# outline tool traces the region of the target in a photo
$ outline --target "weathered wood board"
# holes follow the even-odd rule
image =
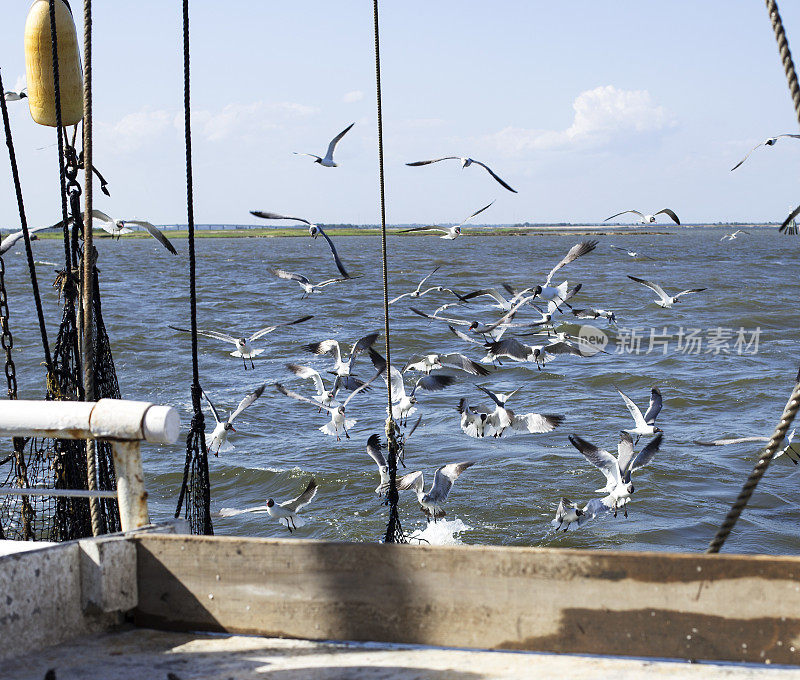
[[[136,538],[139,603],[135,611],[136,624],[175,630],[211,630],[310,639],[364,640],[446,646],[793,664],[800,665],[800,558],[789,557],[613,552],[504,547],[347,544],[310,541],[143,535]]]

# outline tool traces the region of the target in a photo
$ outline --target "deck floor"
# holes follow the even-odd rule
[[[39,652],[0,662],[2,680],[41,680],[48,669],[55,668],[57,680],[167,680],[169,674],[180,680],[505,680],[525,678],[564,678],[632,680],[644,678],[696,678],[701,679],[800,678],[800,669],[768,666],[706,664],[572,655],[479,651],[356,643],[315,642],[246,636],[164,632],[145,629],[129,629],[80,639]]]

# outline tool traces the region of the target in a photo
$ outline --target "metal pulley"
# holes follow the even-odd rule
[[[53,70],[52,39],[49,0],[35,0],[30,9],[25,24],[25,53],[29,108],[34,121],[40,124],[53,127],[57,125],[55,103],[55,88]],[[63,0],[55,0],[55,16],[62,126],[78,125],[83,116],[83,92],[82,71],[76,29],[69,5]]]

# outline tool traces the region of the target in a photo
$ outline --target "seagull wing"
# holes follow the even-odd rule
[[[682,291],[676,294],[675,297],[678,298],[687,294],[701,292],[706,290],[706,288],[701,288],[697,289],[690,289]]]
[[[324,160],[319,156],[315,154],[308,153],[302,152],[292,152],[296,155],[305,155],[313,158],[319,161],[320,161]]]
[[[629,411],[635,422],[637,428],[641,427],[644,428],[648,425],[639,408],[632,400],[617,388],[616,388],[618,392],[623,399]]]
[[[379,469],[387,466],[386,460],[382,452],[380,436],[378,434],[374,434],[369,437],[366,446],[366,452],[376,463]]]
[[[415,313],[426,318],[439,321],[443,321],[447,323],[458,325],[469,326],[470,322],[463,320],[446,317],[437,316],[428,314],[417,309],[413,307],[409,307],[410,310]]]
[[[281,269],[272,268],[267,271],[269,271],[276,276],[282,279],[295,281],[304,284],[308,284],[311,282],[305,276],[295,273],[291,272]]]
[[[439,468],[435,473],[433,485],[428,493],[429,500],[434,503],[443,503],[447,498],[451,488],[457,479],[465,470],[474,465],[473,461],[449,464]]]
[[[237,338],[225,333],[209,330],[204,330],[198,329],[196,334],[206,337],[236,344]],[[178,329],[171,326],[171,328],[178,330],[185,330],[183,329]],[[184,331],[187,332],[192,332],[190,331]]]
[[[257,388],[257,389],[250,393],[242,399],[236,409],[232,412],[228,418],[228,422],[230,423],[247,408],[261,396],[266,387],[266,383],[264,383]]]
[[[338,277],[321,281],[314,285],[318,288],[325,287],[334,283],[340,282],[356,278],[360,278],[360,275],[355,277]]]
[[[177,255],[177,251],[167,237],[157,228],[152,223],[142,220],[125,220],[125,224],[128,224],[138,226],[146,230],[165,248],[174,255]]]
[[[563,267],[571,262],[588,253],[593,251],[596,247],[598,243],[596,239],[579,243],[573,246],[566,255],[549,273],[545,282],[545,286],[548,286],[554,274]]]
[[[398,231],[397,233],[407,233],[421,231],[436,231],[444,233],[449,233],[448,230],[433,226],[427,226],[425,227],[417,227]]]
[[[535,434],[549,432],[562,424],[564,417],[559,415],[545,415],[534,413],[519,415],[515,415],[512,421],[512,428],[517,431],[525,431]]]
[[[473,213],[463,221],[457,226],[461,226],[470,220],[489,208],[495,201],[493,201]]]
[[[332,339],[306,344],[302,346],[303,349],[311,353],[318,355],[329,354],[335,358],[337,363],[341,363],[341,350],[338,341]]]
[[[438,356],[441,364],[445,366],[458,369],[474,375],[487,376],[489,373],[488,369],[465,356],[459,353],[451,353]]]
[[[505,402],[500,400],[497,394],[488,389],[483,387],[479,385],[475,385],[476,388],[482,391],[488,395],[496,405],[502,408]]]
[[[620,439],[618,447],[617,463],[624,478],[629,469],[631,463],[634,458],[634,443],[630,434],[624,431],[620,431]]]
[[[370,384],[382,374],[382,370],[378,370],[369,380],[360,385],[355,389],[351,393],[341,406],[346,408],[347,404],[351,401],[353,397],[361,391],[367,389]]]
[[[220,423],[221,421],[218,413],[213,403],[201,387],[201,392],[203,396],[207,402],[210,408],[215,419],[216,423]]]
[[[250,211],[250,214],[264,219],[283,220],[287,220],[298,221],[306,224],[310,226],[312,224],[308,220],[301,218],[281,215],[276,213],[261,211]]]
[[[730,171],[733,171],[743,164],[755,150],[762,146],[766,142],[760,142],[749,151],[744,158],[737,163]]]
[[[518,361],[526,361],[532,352],[534,348],[521,342],[514,338],[504,338],[498,341],[490,342],[485,343],[485,346],[491,355],[496,357],[504,355]]]
[[[674,211],[668,208],[665,208],[655,213],[655,215],[661,214],[665,214],[669,216],[677,225],[680,225],[680,221],[678,217]]]
[[[310,320],[314,315],[306,315],[292,321],[286,322],[263,328],[260,330],[255,332],[249,337],[249,341],[254,341],[264,336],[280,327],[298,324]]]
[[[715,440],[711,441],[704,441],[696,440],[691,443],[701,446],[722,446],[742,443],[769,442],[770,438],[768,437],[754,436],[747,437]]]
[[[648,281],[629,275],[628,274],[628,278],[632,280],[640,283],[646,286],[652,290],[663,299],[668,299],[669,297],[666,293],[663,288],[657,284]]]
[[[629,476],[631,472],[641,468],[648,464],[659,450],[663,437],[662,433],[658,433],[635,457],[626,471],[626,475]]]
[[[306,402],[318,408],[324,408],[330,411],[330,408],[320,404],[320,403],[297,393],[284,387],[281,383],[276,382],[275,386],[277,390],[286,396],[293,398],[297,400]]]
[[[455,377],[448,375],[433,374],[420,377],[416,382],[411,394],[412,397],[418,388],[419,389],[430,391],[438,391],[442,390],[456,382]]]
[[[615,486],[621,482],[621,476],[619,466],[613,455],[606,451],[599,448],[585,440],[575,435],[570,435],[569,440],[572,445],[581,452],[588,461],[600,469],[606,477],[608,481],[613,482]]]
[[[639,215],[643,220],[644,218],[644,214],[643,214],[637,210],[626,210],[611,216],[605,219],[604,221],[607,221],[624,214],[631,213],[632,213]]]
[[[483,345],[482,342],[471,337],[459,330],[452,326],[448,326],[451,332],[461,339],[470,343],[478,345]]]
[[[324,383],[321,376],[317,371],[310,367],[299,365],[293,363],[285,364],[287,369],[299,377],[306,379],[312,379],[319,395],[323,394],[325,390]]]
[[[431,276],[437,272],[441,265],[439,265],[433,269],[433,271],[423,278],[419,283],[416,289],[416,291],[420,291],[420,290],[424,284]]]
[[[652,387],[649,405],[644,417],[645,423],[649,425],[653,424],[661,409],[663,402],[661,393],[658,387]]]
[[[333,154],[337,144],[344,136],[354,125],[356,123],[351,123],[350,125],[332,139],[329,144],[327,149],[326,156],[327,159],[332,160]]]
[[[400,490],[414,489],[418,496],[422,494],[424,486],[424,476],[422,471],[416,471],[403,476],[397,480],[397,489]]]
[[[336,265],[342,276],[347,279],[352,278],[345,269],[341,260],[331,239],[319,225],[317,225],[318,234],[321,234],[326,241],[333,255]]]
[[[569,354],[577,356],[585,356],[581,349],[567,342],[561,341],[544,346],[544,351],[550,354]],[[580,338],[576,339],[580,341]]]
[[[312,477],[305,490],[297,497],[288,501],[282,502],[279,506],[292,512],[296,512],[311,502],[317,494],[318,488],[317,484],[313,477]]]
[[[435,159],[406,163],[407,166],[421,166],[425,165],[439,162],[445,160],[453,159],[460,160],[460,157],[452,156],[444,157]]]
[[[406,297],[410,296],[414,293],[413,292],[409,292],[400,295],[390,300],[389,300],[388,304],[390,305]]]
[[[97,209],[93,209],[91,213],[92,218],[96,219],[113,224],[115,223],[114,219],[107,214]]]
[[[482,167],[502,186],[506,189],[514,193],[519,193],[509,185],[502,179],[487,165],[479,161],[473,159],[472,162]]]

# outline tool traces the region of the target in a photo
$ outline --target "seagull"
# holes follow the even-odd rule
[[[412,357],[403,369],[403,372],[408,370],[415,371],[421,371],[428,374],[432,371],[446,367],[464,371],[473,375],[485,376],[489,374],[489,370],[460,353],[449,353],[447,354],[429,354],[423,355],[417,354]]]
[[[445,234],[439,238],[449,240],[453,240],[462,234],[461,227],[467,222],[490,207],[494,202],[493,200],[492,202],[473,213],[459,224],[450,227],[444,228],[433,226],[417,227],[398,231],[397,233],[406,233],[422,231],[437,231]]]
[[[270,516],[286,523],[286,528],[291,532],[304,525],[304,521],[296,515],[298,512],[312,501],[317,493],[318,487],[316,482],[312,476],[305,489],[299,496],[295,498],[276,505],[272,498],[267,499],[267,511]]]
[[[465,470],[474,465],[473,461],[448,464],[437,469],[434,477],[434,481],[428,493],[424,493],[424,478],[422,470],[406,474],[398,480],[398,490],[413,489],[416,493],[419,504],[427,519],[436,521],[446,515],[442,506],[446,500],[453,485],[457,479]]]
[[[28,97],[27,92],[26,93],[27,88],[23,88],[22,90],[18,91],[8,91],[4,92],[4,100],[7,102],[19,101],[20,100]]]
[[[560,530],[563,524],[566,523],[566,527],[562,530],[566,532],[572,523],[576,523],[579,527],[592,518],[579,508],[577,504],[573,504],[569,499],[562,497],[557,508],[555,519],[551,520],[551,524],[555,527],[556,531]]]
[[[499,438],[509,426],[516,431],[526,431],[533,434],[549,432],[559,426],[565,418],[560,415],[543,415],[535,413],[530,413],[517,416],[513,410],[505,408],[506,403],[520,388],[515,390],[508,394],[496,393],[476,384],[477,388],[488,395],[496,405],[494,412],[490,414],[487,420],[495,431],[494,436]]]
[[[406,165],[414,167],[426,165],[439,162],[445,160],[457,160],[461,162],[462,169],[474,164],[484,168],[498,183],[506,189],[514,193],[519,193],[503,180],[484,163],[468,157],[448,156],[435,159],[406,163]]]
[[[593,319],[604,318],[611,324],[616,324],[616,317],[614,312],[601,309],[589,308],[585,309],[572,309],[572,313],[576,318],[585,319]]]
[[[628,276],[629,279],[642,284],[654,291],[659,297],[655,303],[664,308],[671,308],[675,303],[679,302],[679,298],[687,294],[701,292],[706,290],[706,288],[690,289],[684,290],[678,293],[674,296],[669,296],[662,287],[657,284],[629,275]]]
[[[268,270],[276,276],[282,279],[295,281],[303,288],[304,292],[300,299],[305,298],[316,292],[321,292],[321,289],[331,284],[348,280],[348,278],[359,278],[357,277],[341,277],[324,280],[316,284],[312,284],[309,279],[302,275],[281,269],[272,268]]]
[[[342,262],[339,257],[334,245],[331,239],[325,232],[320,225],[315,224],[303,218],[284,216],[276,213],[261,211],[250,211],[250,214],[265,219],[298,221],[309,226],[309,233],[311,237],[316,239],[317,235],[322,235],[329,247],[334,258],[335,263],[342,276],[347,279],[352,278],[346,271]]]
[[[784,455],[796,465],[797,465],[800,460],[800,441],[796,444],[794,443],[794,439],[796,432],[796,427],[786,438],[786,446],[780,451],[776,453],[774,457],[777,458]]]
[[[561,260],[549,272],[543,285],[533,288],[534,296],[543,300],[556,301],[559,306],[575,295],[580,289],[580,283],[570,293],[567,280],[556,286],[550,286],[553,277],[561,268],[596,249],[598,240],[590,240],[575,244]],[[507,284],[503,285],[510,294],[518,294]]]
[[[231,343],[236,346],[236,350],[230,353],[230,356],[242,358],[245,370],[247,370],[247,363],[245,360],[249,358],[251,367],[254,368],[252,358],[259,355],[265,351],[264,349],[255,349],[250,344],[280,327],[298,324],[313,318],[313,315],[307,315],[296,320],[262,328],[248,337],[237,337],[229,334],[216,331],[198,329],[196,334],[207,337]],[[177,331],[191,333],[191,330],[169,325],[168,327]]]
[[[732,171],[736,169],[746,161],[755,150],[762,146],[774,146],[779,138],[791,138],[800,139],[800,134],[781,134],[774,137],[767,138],[767,139],[753,147],[742,160],[734,166],[731,170]]]
[[[344,389],[351,390],[361,386],[362,382],[352,377],[351,373],[354,362],[360,353],[372,347],[380,334],[376,332],[360,338],[353,346],[347,361],[343,361],[340,343],[333,339],[308,344],[301,346],[304,350],[317,355],[329,354],[334,357],[335,361],[334,367],[329,372],[341,378],[341,385]]]
[[[637,439],[643,435],[650,436],[664,431],[659,428],[654,426],[655,421],[662,408],[663,401],[661,393],[658,387],[652,387],[648,408],[644,416],[636,404],[618,388],[615,388],[623,399],[635,423],[635,428],[623,430],[628,433],[637,435]]]
[[[338,433],[342,430],[346,438],[350,438],[348,430],[356,424],[357,420],[353,419],[346,419],[345,414],[347,405],[357,393],[365,389],[382,373],[379,371],[367,382],[363,383],[353,391],[343,403],[336,407],[322,405],[322,408],[328,411],[331,417],[331,421],[318,429],[324,433],[332,436],[336,436],[338,442],[342,439]],[[276,389],[283,394],[297,400],[306,402],[318,407],[321,405],[319,402],[287,389],[280,383],[275,383]]]
[[[609,497],[612,501],[615,517],[619,505],[625,506],[624,514],[627,518],[627,503],[630,497],[634,492],[634,486],[631,480],[631,473],[643,467],[650,462],[659,449],[663,437],[660,433],[643,448],[638,454],[634,454],[634,446],[631,436],[622,431],[620,438],[617,458],[608,452],[597,447],[585,440],[575,435],[569,437],[570,443],[582,453],[586,459],[600,469],[606,477],[607,483],[604,488],[596,490],[597,493],[609,492]]]
[[[99,221],[101,228],[113,236],[119,237],[124,234],[131,233],[133,230],[128,225],[140,227],[147,231],[165,248],[175,256],[177,252],[172,244],[161,231],[149,222],[141,220],[128,220],[116,219],[97,209],[92,209],[92,218]]]
[[[482,438],[486,435],[488,427],[490,435],[493,432],[488,419],[491,412],[486,408],[482,406],[473,408],[468,403],[466,398],[461,398],[456,409],[461,415],[461,429],[470,436],[476,438]]]
[[[406,393],[403,375],[401,371],[392,366],[389,371],[391,378],[391,389],[392,417],[401,424],[406,424],[409,416],[417,410],[415,406],[417,399],[415,395],[418,389],[430,391],[439,391],[453,384],[455,380],[454,376],[444,375],[424,375],[417,379],[410,393]],[[384,373],[386,366],[386,359],[371,347],[369,351],[371,360],[379,373]],[[384,374],[384,378],[388,383],[388,379]]]
[[[356,123],[352,123],[332,139],[329,144],[324,158],[314,154],[299,152],[293,152],[297,155],[305,155],[314,158],[314,162],[319,164],[324,167],[338,167],[338,164],[334,162],[333,157],[334,150],[339,142],[354,125]]]
[[[739,234],[750,234],[750,232],[743,230],[737,230],[729,234],[724,235],[719,241],[726,240],[731,241],[736,239]]]
[[[714,446],[724,446],[745,443],[768,443],[771,437],[755,436],[748,436],[746,437],[723,439],[708,441],[695,440],[692,443],[696,445],[709,447]],[[794,439],[796,432],[795,428],[791,433],[786,436],[786,446],[775,454],[774,458],[784,455],[796,465],[800,460],[800,443],[795,443]]]
[[[610,245],[609,247],[620,252],[624,252],[629,256],[633,258],[642,258],[650,260],[655,260],[655,258],[649,256],[639,252],[628,250],[630,249]]]
[[[543,345],[527,345],[513,338],[504,338],[498,341],[488,342],[484,344],[488,351],[488,355],[494,361],[499,361],[501,357],[506,357],[516,362],[535,362],[540,371],[543,364],[553,360],[558,354],[569,354],[583,357],[587,356],[580,349],[564,341],[558,341]]]
[[[465,302],[466,298],[453,290],[442,286],[431,286],[424,290],[422,288],[424,284],[441,266],[437,266],[433,271],[422,279],[414,291],[408,292],[396,297],[389,301],[390,305],[406,297],[417,298],[434,291],[437,292],[447,292],[453,294],[460,302]]]
[[[367,453],[377,465],[380,477],[380,482],[374,491],[379,497],[388,492],[389,484],[390,480],[388,464],[382,452],[380,436],[377,434],[373,434],[367,439],[366,450]]]
[[[606,218],[604,221],[607,221],[624,214],[629,213],[633,213],[640,216],[640,223],[647,224],[656,222],[656,216],[660,214],[667,214],[676,224],[680,225],[680,220],[674,211],[668,208],[665,208],[653,214],[644,214],[636,210],[626,210]]]
[[[266,386],[266,382],[242,399],[236,409],[232,412],[225,421],[221,420],[219,413],[210,399],[201,387],[201,391],[211,410],[216,423],[212,432],[205,434],[206,444],[208,451],[213,451],[216,457],[220,451],[227,452],[233,450],[234,446],[227,441],[229,432],[234,432],[236,431],[232,424],[235,418],[260,397]]]
[[[519,305],[495,322],[488,324],[482,324],[477,321],[470,321],[428,314],[413,307],[408,308],[416,314],[432,320],[440,321],[454,325],[466,326],[467,329],[478,335],[489,335],[493,331],[499,327],[509,325],[517,311]]]
[[[10,250],[17,242],[23,238],[23,231],[19,230],[8,235],[0,241],[0,256],[1,256]],[[29,228],[30,240],[36,240],[39,238],[34,234],[37,232],[62,226],[63,221],[60,221],[53,225],[46,225]]]
[[[332,390],[327,390],[320,374],[313,368],[292,363],[287,363],[286,368],[299,377],[313,380],[318,394],[311,398],[320,403],[320,411],[322,406],[333,407],[337,407],[340,405],[336,398],[340,385],[340,381],[337,375]]]

